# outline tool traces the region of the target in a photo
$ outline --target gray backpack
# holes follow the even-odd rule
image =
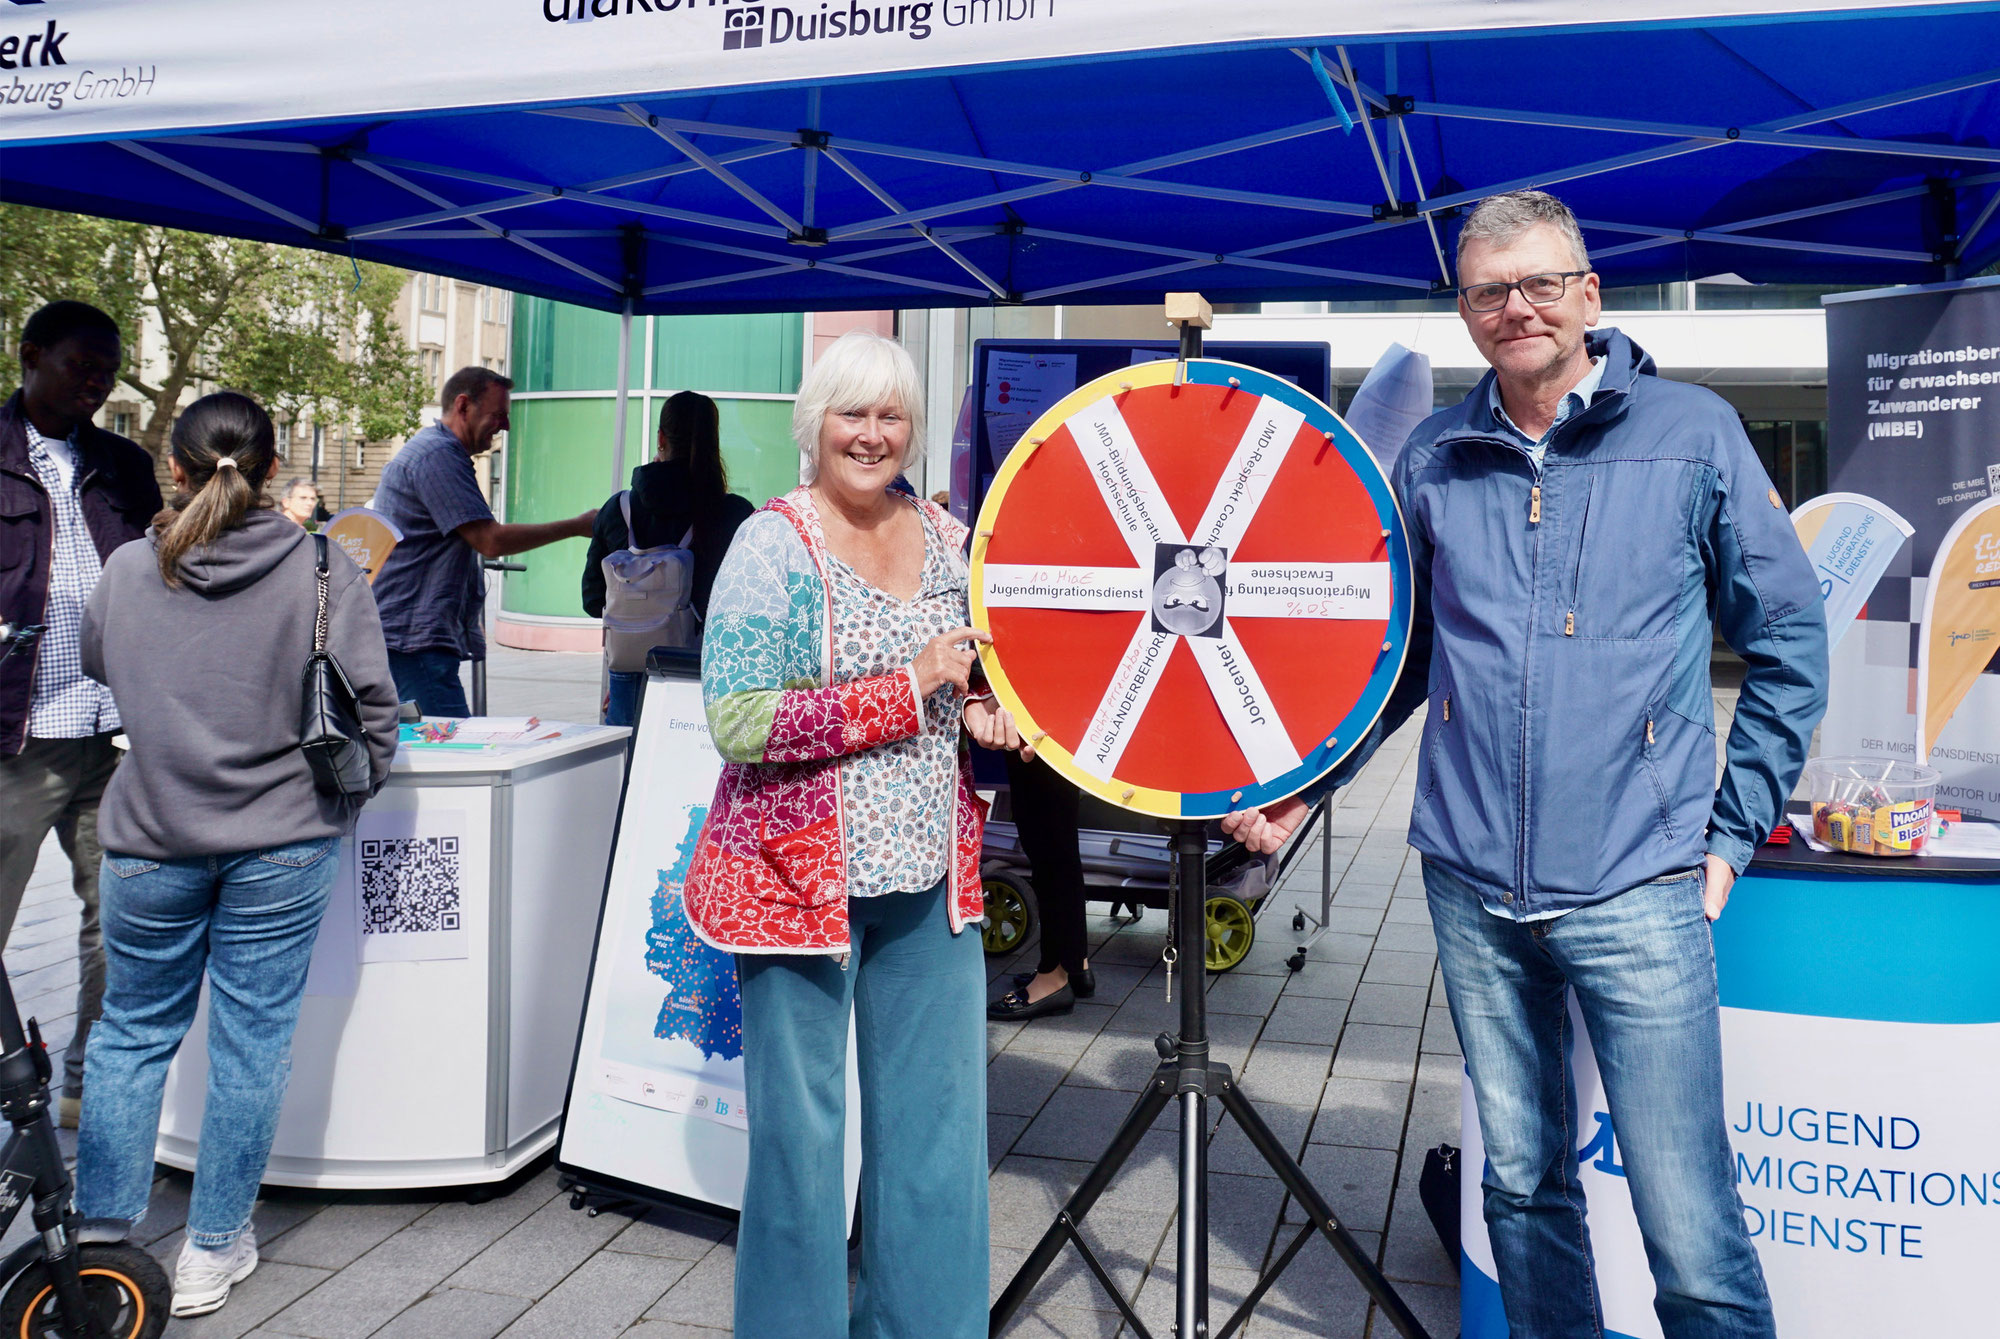
[[[648,652],[658,646],[692,651],[701,645],[701,623],[693,605],[694,557],[690,546],[694,532],[692,525],[677,543],[640,548],[631,543],[632,529],[630,489],[620,493],[620,507],[628,528],[628,548],[609,554],[600,562],[607,589],[603,619],[606,655],[610,670],[625,672],[644,670]]]

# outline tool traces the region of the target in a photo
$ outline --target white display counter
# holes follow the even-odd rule
[[[481,747],[402,747],[388,784],[363,810],[354,835],[342,842],[342,867],[321,932],[293,1046],[290,1079],[265,1183],[320,1188],[402,1188],[500,1181],[549,1148],[556,1137],[577,1031],[624,771],[625,729],[540,723],[525,741]],[[157,1150],[159,1161],[185,1170],[194,1166],[207,1070],[207,987],[202,1005],[169,1075]]]

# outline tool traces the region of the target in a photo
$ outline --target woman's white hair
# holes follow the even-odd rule
[[[852,330],[838,338],[824,353],[818,356],[800,386],[792,421],[793,435],[801,455],[800,479],[810,485],[817,476],[820,436],[826,414],[893,406],[900,411],[910,426],[909,439],[900,465],[906,470],[922,457],[925,427],[924,394],[913,360],[899,342],[869,331]]]

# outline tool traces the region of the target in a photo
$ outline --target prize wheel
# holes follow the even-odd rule
[[[1354,748],[1381,712],[1404,659],[1410,615],[1410,565],[1401,514],[1379,465],[1333,410],[1288,382],[1240,364],[1197,358],[1133,366],[1082,386],[1043,415],[1001,465],[982,507],[971,552],[971,619],[995,638],[980,652],[993,690],[1050,765],[1083,790],[1125,808],[1171,818],[1205,819],[1287,798],[1319,778]]]

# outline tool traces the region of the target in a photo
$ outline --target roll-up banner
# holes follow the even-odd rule
[[[1914,531],[1908,522],[1883,504],[1858,494],[1829,493],[1802,504],[1792,514],[1793,523],[1820,584],[1830,645],[1837,646],[1894,558]]]
[[[421,111],[608,100],[656,93],[1114,55],[1188,47],[1283,45],[1327,35],[1354,38],[1605,23],[1600,0],[1404,0],[1393,7],[1362,0],[991,0],[425,0],[344,0],[338,4],[265,4],[246,0],[65,0],[16,0],[0,9],[0,142],[219,128]],[[1796,0],[1625,0],[1616,17],[1631,24],[1781,16],[1801,9]],[[1885,0],[1818,0],[1815,11],[1881,10]]]
[[[1827,299],[1830,488],[1876,500],[1908,522],[1912,533],[1872,590],[1852,630],[1833,649],[1829,707],[1821,732],[1821,752],[1914,760],[1928,747],[1929,763],[1943,774],[1938,801],[1971,817],[2000,820],[2000,643],[1952,636],[1976,599],[1981,537],[1991,530],[2000,542],[2000,518],[1960,529],[1963,555],[1946,540],[1967,515],[2000,495],[2000,280],[1984,279],[1955,284],[1838,295]],[[1931,594],[1934,571],[1968,589]],[[1955,709],[1937,710],[1947,686],[1959,693]],[[1925,657],[1934,634],[1946,644]],[[1919,740],[1920,705],[1929,738]],[[1986,565],[2000,564],[2000,553],[1987,553]]]
[[[1940,735],[1983,673],[2000,663],[2000,498],[1989,498],[1961,516],[1938,550],[1927,583],[1919,649],[1917,726],[1919,761],[1927,761]]]

